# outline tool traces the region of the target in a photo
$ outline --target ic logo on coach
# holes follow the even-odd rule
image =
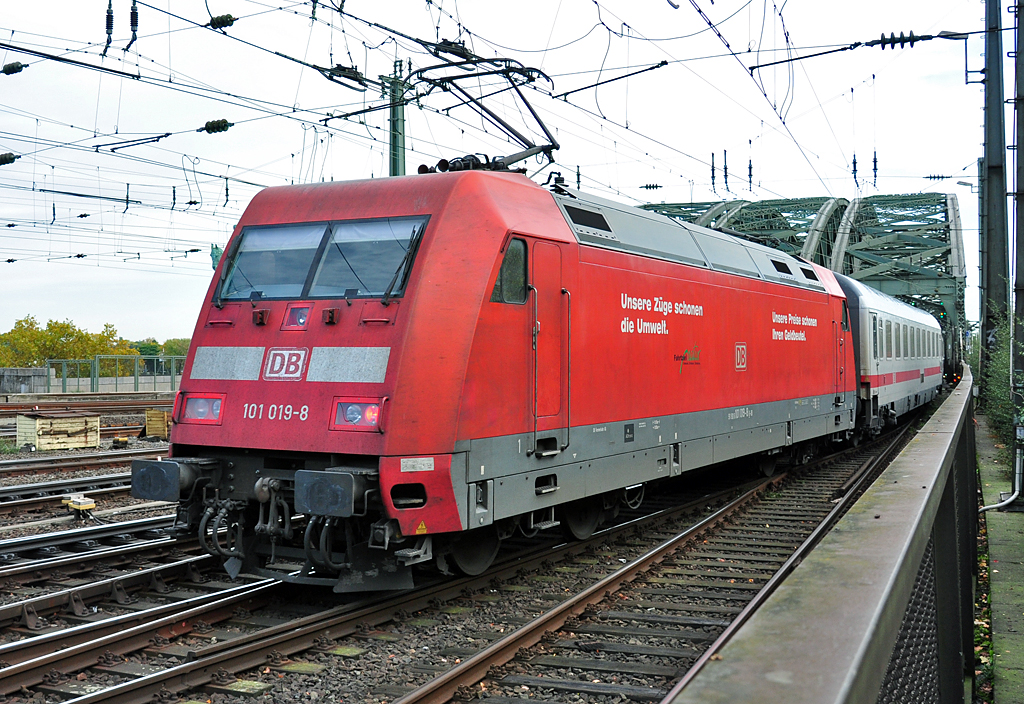
[[[739,342],[735,344],[735,369],[738,371],[745,371],[747,367],[747,347],[745,342]]]
[[[301,379],[305,370],[308,353],[308,348],[271,348],[267,355],[263,376],[264,380],[275,380],[296,381]]]

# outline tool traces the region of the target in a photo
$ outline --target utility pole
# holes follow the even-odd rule
[[[405,92],[410,85],[402,79],[403,65],[403,60],[395,59],[392,76],[380,76],[381,83],[388,87],[390,104],[389,171],[389,176],[398,176],[405,175],[405,120],[404,116]]]
[[[1012,364],[1012,394],[1015,410],[1015,423],[1014,450],[1015,468],[1019,468],[1024,460],[1024,385],[1024,350],[1020,344],[1024,339],[1024,191],[1024,162],[1019,151],[1024,142],[1024,67],[1024,56],[1021,52],[1024,47],[1024,28],[1021,23],[1024,3],[1019,0],[1013,9],[1016,21],[1015,64],[1015,98],[1014,103],[1016,127],[1016,175],[1014,193],[1014,202],[1016,221],[1015,243],[1016,247],[1014,285],[1014,311],[1011,360]],[[1014,472],[1012,490],[1020,496],[1021,471]]]
[[[983,189],[985,230],[980,235],[986,241],[983,246],[981,319],[982,325],[981,351],[984,359],[994,343],[996,322],[1009,313],[1009,278],[1005,158],[1004,105],[1000,2],[996,0],[986,0],[985,133],[984,159],[985,163],[985,176]]]

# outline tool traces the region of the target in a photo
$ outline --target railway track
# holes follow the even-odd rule
[[[857,496],[859,480],[867,483],[897,444],[891,440],[885,450],[862,448],[805,470],[690,500],[687,504],[615,526],[589,539],[506,559],[480,577],[446,580],[406,593],[345,604],[282,621],[283,585],[255,582],[227,595],[176,607],[149,605],[153,619],[124,620],[124,628],[88,635],[56,654],[32,638],[18,648],[37,648],[28,660],[0,645],[0,658],[11,666],[0,669],[0,694],[41,692],[75,697],[75,702],[143,702],[196,688],[228,694],[269,692],[288,673],[317,674],[341,658],[347,663],[388,662],[391,642],[429,643],[428,630],[451,618],[465,624],[466,634],[401,671],[390,670],[389,683],[353,680],[350,686],[401,703],[470,701],[486,690],[488,704],[511,704],[523,695],[562,702],[569,691],[640,701],[659,701],[714,653]],[[184,566],[163,581],[190,582]],[[147,600],[154,590],[137,586]],[[110,674],[126,679],[113,684]]]
[[[78,494],[94,499],[112,498],[125,496],[130,493],[130,473],[115,474],[0,487],[0,516],[18,516],[58,506],[63,497],[69,494]]]
[[[117,450],[93,453],[85,453],[0,461],[0,478],[14,476],[44,474],[63,471],[120,467],[129,464],[133,459],[156,458],[166,454],[166,446],[161,445],[153,449]]]
[[[117,395],[122,398],[111,399],[109,394],[62,394],[48,395],[44,398],[34,396],[31,400],[0,403],[0,418],[12,418],[22,413],[37,411],[85,411],[112,414],[144,413],[148,409],[171,410],[173,403],[173,394],[158,394],[142,392],[136,396],[126,393]]]
[[[638,701],[669,701],[735,633],[835,523],[902,444],[905,430],[876,451],[864,450],[810,472],[766,482],[579,593],[438,677],[395,700],[395,704],[441,703],[453,700],[511,704],[523,690],[539,698],[556,701],[567,693],[582,693]],[[471,687],[487,679],[487,697],[473,697]],[[763,499],[755,500],[759,491],[767,491]]]

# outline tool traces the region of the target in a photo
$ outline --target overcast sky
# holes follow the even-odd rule
[[[0,76],[0,152],[21,156],[0,171],[0,268],[0,333],[22,317],[69,319],[95,333],[109,322],[127,339],[190,337],[211,277],[210,244],[223,245],[251,197],[263,186],[387,176],[387,110],[324,120],[384,104],[377,79],[403,60],[405,74],[442,63],[412,39],[463,41],[477,56],[508,58],[544,72],[522,92],[561,145],[552,167],[532,159],[525,164],[540,182],[554,169],[591,192],[628,203],[705,201],[942,192],[959,196],[969,272],[968,317],[977,319],[977,196],[971,191],[982,150],[982,86],[965,84],[964,41],[933,40],[900,51],[869,46],[749,73],[753,65],[904,32],[918,35],[983,30],[984,5],[976,0],[779,0],[695,0],[717,35],[690,1],[555,0],[504,3],[482,0],[346,0],[280,4],[237,0],[152,0],[138,3],[138,33],[129,49],[131,0],[113,0],[114,32],[105,57],[107,0],[58,0],[44,5],[6,1],[0,20],[0,43],[66,59],[61,61],[2,47],[2,64],[27,63],[23,72]],[[522,148],[451,95],[418,80],[409,92],[422,96],[407,108],[407,170],[470,153],[509,154]],[[522,102],[506,91],[487,98],[487,104],[520,132],[540,143],[544,138]],[[313,66],[355,68],[369,81],[363,86],[345,78],[329,81]],[[967,69],[982,69],[983,39],[967,41]],[[205,27],[212,15],[237,18],[222,32]],[[196,131],[213,119],[234,124],[225,132]],[[668,65],[594,88],[590,86],[664,62]],[[481,80],[466,87],[491,94],[499,83]],[[1004,50],[1012,49],[1012,32],[1004,32]],[[728,152],[728,192],[721,168]],[[711,155],[718,171],[712,192]]]

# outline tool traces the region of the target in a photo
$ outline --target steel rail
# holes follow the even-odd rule
[[[131,474],[126,472],[116,474],[76,478],[36,483],[0,487],[0,506],[4,501],[20,499],[23,495],[44,493],[48,496],[56,496],[64,493],[85,491],[96,488],[125,485],[131,478]]]
[[[910,428],[907,424],[884,449],[855,472],[856,481],[851,484],[849,480],[843,487],[844,492],[830,512],[746,605],[710,646],[698,658],[661,701],[665,704],[672,701],[697,675],[701,670],[742,627],[775,591],[778,587],[820,542],[847,510],[860,497],[861,489],[873,479],[875,471],[899,444]]]
[[[490,667],[507,663],[523,648],[531,646],[539,642],[545,633],[559,629],[570,616],[580,615],[588,604],[597,604],[615,590],[701,533],[722,521],[771,485],[777,484],[787,477],[786,472],[762,481],[709,516],[628,564],[603,578],[588,588],[545,613],[415,690],[394,700],[391,704],[442,704],[450,701],[460,686],[474,684],[485,677]]]
[[[166,545],[185,552],[199,549],[198,541],[194,538],[180,539],[169,535],[162,537],[121,546],[99,546],[83,552],[78,552],[45,559],[32,560],[0,566],[0,580],[13,578],[15,582],[34,582],[46,577],[48,571],[60,571],[64,568],[70,571],[84,571],[84,565],[109,559],[162,550]]]
[[[213,562],[212,556],[200,554],[170,563],[157,565],[98,580],[52,593],[0,606],[0,626],[9,626],[19,621],[30,630],[36,627],[35,620],[40,613],[48,613],[64,609],[81,609],[86,601],[111,596],[119,603],[126,603],[128,590],[152,585],[159,591],[165,574],[171,577],[179,577],[198,567]]]
[[[429,607],[436,601],[460,597],[465,590],[485,588],[493,580],[510,578],[521,570],[539,567],[544,561],[578,554],[616,533],[635,529],[637,525],[674,517],[726,494],[736,492],[734,488],[717,494],[705,495],[679,506],[617,525],[596,533],[588,540],[564,544],[552,550],[547,548],[528,558],[512,560],[478,577],[466,577],[439,583],[391,597],[339,606],[324,612],[209,645],[199,650],[189,652],[185,663],[90,694],[70,700],[64,704],[136,704],[149,701],[164,688],[180,691],[202,686],[208,682],[218,667],[232,672],[240,672],[265,664],[268,651],[278,650],[287,655],[314,647],[316,639],[326,634],[333,639],[357,633],[364,622],[375,626],[395,619],[400,612],[415,612]],[[756,483],[757,487],[781,480],[785,475]],[[68,671],[61,663],[59,669]]]
[[[63,480],[34,484],[0,487],[0,514],[13,514],[32,509],[50,507],[55,502],[70,494],[79,494],[86,497],[110,496],[129,493],[131,473],[119,473],[119,474]]]
[[[173,524],[174,516],[165,515],[73,529],[64,531],[11,538],[0,540],[0,553],[19,553],[43,547],[64,545],[90,539],[99,540],[123,534],[137,533],[147,530],[169,528]]]
[[[40,474],[71,470],[101,468],[112,466],[122,466],[129,463],[132,459],[158,458],[167,455],[167,447],[161,447],[156,449],[137,450],[120,450],[98,453],[62,455],[40,458],[21,459],[0,461],[0,476],[16,476],[24,474]]]
[[[0,661],[14,665],[57,653],[72,645],[80,645],[113,633],[120,633],[174,614],[180,615],[196,607],[203,606],[221,599],[242,596],[275,581],[270,579],[241,585],[138,611],[134,611],[98,621],[92,621],[75,626],[6,643],[0,644]]]
[[[81,453],[70,455],[63,455],[41,458],[23,458],[0,461],[0,470],[43,462],[60,462],[64,460],[92,460],[111,461],[121,459],[129,459],[166,454],[165,448],[152,450],[141,450],[137,449],[127,450],[119,450],[91,453]]]
[[[265,580],[245,591],[176,613],[130,628],[112,633],[42,656],[0,669],[0,693],[7,694],[22,691],[22,687],[38,685],[53,668],[63,672],[83,669],[96,665],[103,653],[109,650],[118,655],[140,650],[150,645],[150,640],[157,634],[169,637],[191,632],[196,621],[201,619],[208,623],[220,621],[231,617],[241,604],[254,607],[269,600],[274,590],[280,586],[275,580]],[[98,701],[107,701],[103,694],[111,690],[100,690]],[[71,700],[77,702],[90,697],[86,696]]]

